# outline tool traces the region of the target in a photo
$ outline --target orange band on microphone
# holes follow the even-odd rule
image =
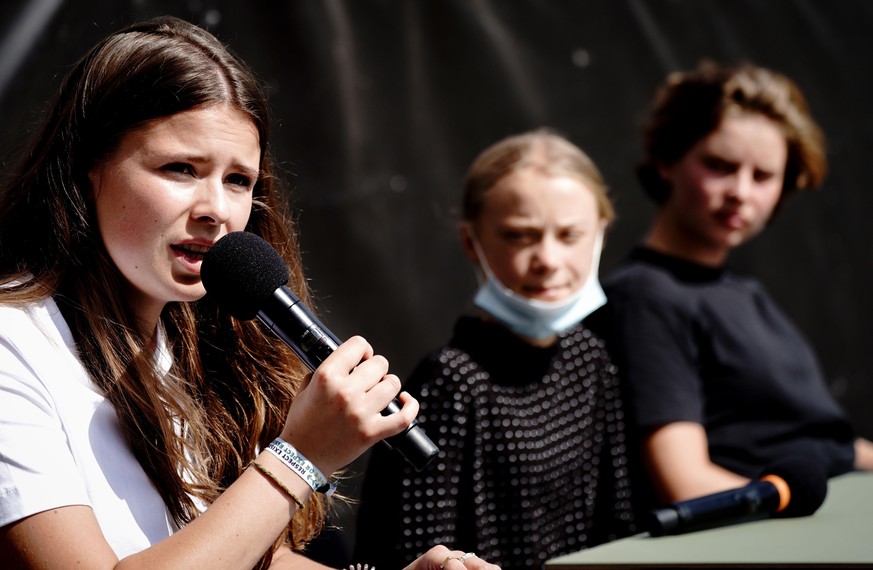
[[[760,480],[769,482],[775,486],[780,500],[776,512],[781,512],[787,507],[790,502],[791,494],[789,487],[785,480],[778,476],[773,474],[769,474],[762,476]]]

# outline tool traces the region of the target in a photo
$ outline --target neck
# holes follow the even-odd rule
[[[128,295],[128,303],[131,303],[132,313],[136,328],[143,336],[143,338],[152,338],[156,333],[165,304],[161,303],[145,303],[140,299],[132,295]]]
[[[496,323],[503,327],[520,339],[528,344],[541,348],[546,348],[553,345],[557,340],[557,335],[553,335],[549,337],[541,339],[528,337],[517,333],[511,330],[498,320],[493,317],[487,312],[477,308],[476,311],[477,315],[484,321]]]
[[[656,251],[705,266],[714,267],[720,267],[726,262],[729,252],[729,248],[707,244],[692,236],[671,224],[664,223],[661,218],[657,218],[643,240],[644,245]]]
[[[546,338],[540,339],[531,338],[518,335],[517,336],[529,344],[541,348],[546,348],[556,343],[557,339],[557,334]]]

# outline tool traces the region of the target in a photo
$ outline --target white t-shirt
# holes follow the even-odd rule
[[[0,306],[0,527],[51,508],[73,505],[87,505],[92,508],[108,542],[120,558],[142,550],[172,534],[177,529],[163,501],[123,438],[114,409],[90,379],[77,357],[70,330],[53,299],[47,299],[25,309]],[[166,373],[171,361],[162,341],[155,365]]]

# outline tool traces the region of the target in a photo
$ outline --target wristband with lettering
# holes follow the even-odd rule
[[[337,486],[336,482],[330,482],[318,468],[290,444],[278,437],[270,443],[266,449],[282,461],[288,467],[303,479],[315,492],[319,492],[329,496],[335,491]]]

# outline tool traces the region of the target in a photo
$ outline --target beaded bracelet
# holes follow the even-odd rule
[[[255,467],[261,474],[270,480],[291,498],[297,505],[300,510],[304,509],[304,504],[285,484],[281,482],[277,476],[253,460],[250,465]]]
[[[318,468],[304,456],[297,451],[294,447],[281,438],[277,438],[268,445],[266,449],[282,461],[288,467],[306,481],[315,492],[319,492],[329,496],[335,491],[337,486],[336,482],[330,482]]]

